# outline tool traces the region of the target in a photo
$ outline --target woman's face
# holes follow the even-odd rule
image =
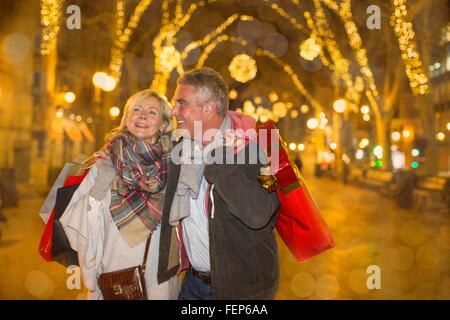
[[[126,122],[126,126],[130,133],[139,139],[151,139],[151,143],[156,142],[160,131],[164,131],[166,124],[163,120],[161,106],[157,98],[153,97],[148,97],[136,103],[129,111]]]

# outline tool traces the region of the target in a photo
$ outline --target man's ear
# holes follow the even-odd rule
[[[214,101],[210,101],[206,103],[205,108],[205,113],[210,114],[215,114],[213,113],[217,112],[217,105]]]

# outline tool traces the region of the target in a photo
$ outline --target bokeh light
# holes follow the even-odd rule
[[[312,118],[307,121],[307,127],[312,130],[316,129],[318,127],[319,123],[318,119]]]

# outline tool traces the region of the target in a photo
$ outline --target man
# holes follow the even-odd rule
[[[261,186],[257,179],[262,166],[261,161],[250,161],[250,152],[256,141],[244,141],[237,136],[226,131],[232,129],[255,129],[255,122],[252,117],[228,111],[228,89],[222,77],[212,69],[202,68],[185,73],[179,80],[174,96],[174,107],[172,114],[176,119],[184,137],[180,145],[186,144],[194,147],[183,148],[181,152],[200,150],[211,157],[222,154],[230,154],[236,158],[244,154],[245,164],[196,163],[174,163],[174,151],[170,165],[161,230],[158,282],[163,282],[181,270],[188,270],[178,299],[273,299],[277,291],[279,275],[278,250],[273,230],[275,223],[278,200],[275,193],[270,193]],[[210,135],[200,134],[194,130],[201,123],[202,132],[216,132]],[[224,143],[220,142],[219,136],[226,136]],[[222,153],[216,152],[222,148]]]

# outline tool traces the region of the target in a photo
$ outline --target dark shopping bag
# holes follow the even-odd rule
[[[73,195],[78,187],[81,183],[88,172],[90,168],[85,168],[80,175],[70,176],[65,179],[64,186],[56,190],[55,203],[53,208],[50,214],[42,236],[40,242],[38,250],[41,256],[47,261],[56,261],[66,266],[73,265],[78,265],[78,260],[76,252],[71,248],[62,226],[59,220],[67,207]]]
[[[59,188],[57,191],[56,201],[54,210],[53,225],[52,248],[52,260],[60,263],[65,266],[78,265],[78,256],[76,251],[72,249],[66,235],[62,225],[59,220],[67,207],[73,195],[79,186],[81,184],[77,184]]]

